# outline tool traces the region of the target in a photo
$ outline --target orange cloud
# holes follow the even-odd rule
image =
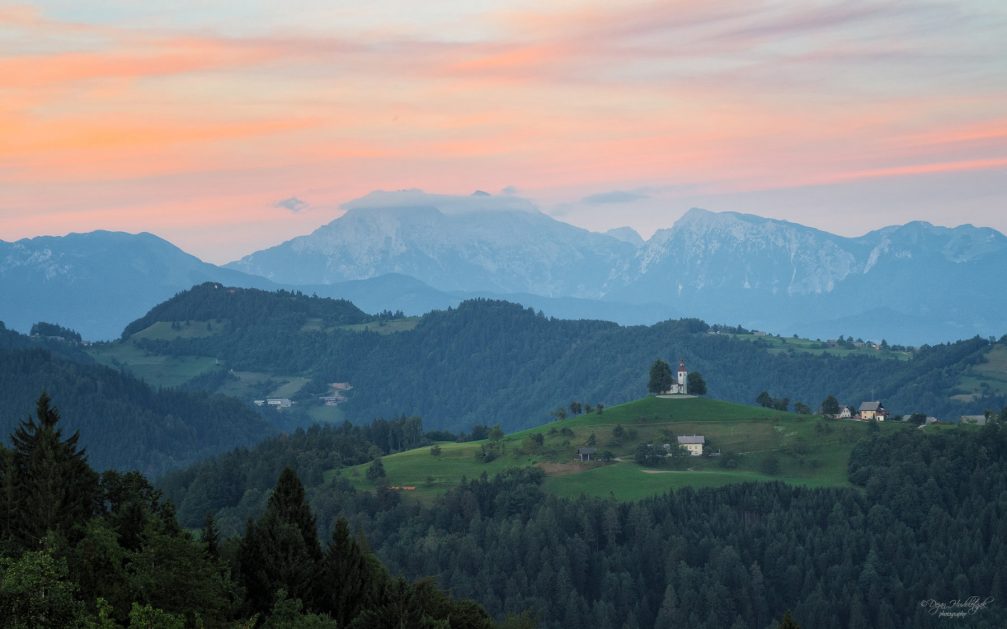
[[[219,40],[190,38],[178,38],[156,42],[154,51],[119,51],[71,52],[52,54],[30,55],[0,58],[0,76],[4,76],[3,89],[37,88],[53,84],[104,78],[122,78],[155,77],[239,65],[248,65],[269,57],[275,52],[269,49],[238,44]]]
[[[766,2],[608,2],[575,0],[521,12],[483,14],[459,32],[424,27],[346,31],[340,23],[271,28],[257,22],[254,33],[162,21],[157,27],[60,22],[29,7],[0,8],[0,21],[12,34],[10,52],[0,56],[0,234],[34,224],[42,231],[57,225],[163,227],[191,239],[198,225],[246,225],[249,220],[303,227],[323,210],[374,188],[418,187],[454,193],[516,185],[552,198],[584,196],[584,190],[688,182],[714,192],[758,190],[813,183],[999,168],[1007,125],[998,109],[1003,89],[974,84],[985,52],[967,48],[978,30],[954,46],[927,28],[901,38],[879,36],[884,12],[795,7]],[[949,50],[969,60],[968,72],[922,72],[916,56],[953,64]],[[290,218],[270,207],[276,199],[294,195],[310,200],[313,210]],[[847,37],[852,26],[870,31],[872,37]],[[251,239],[255,226],[232,230]]]

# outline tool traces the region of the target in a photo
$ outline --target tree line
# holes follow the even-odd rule
[[[269,423],[247,405],[234,399],[201,391],[190,392],[170,389],[155,389],[128,374],[95,364],[85,356],[79,361],[29,343],[17,349],[0,349],[0,431],[10,432],[43,389],[54,391],[56,402],[67,412],[69,428],[81,430],[92,464],[99,469],[136,469],[155,476],[239,446],[251,445],[276,432]]]
[[[748,404],[762,391],[773,391],[779,399],[801,401],[810,406],[830,393],[849,401],[867,399],[872,393],[896,414],[922,412],[947,418],[1007,406],[1007,398],[991,390],[986,396],[966,403],[953,399],[954,383],[990,349],[989,340],[977,339],[918,349],[910,360],[858,355],[839,356],[795,351],[779,351],[725,334],[714,334],[706,323],[692,319],[664,322],[656,325],[623,327],[608,322],[552,320],[518,305],[492,300],[471,300],[453,309],[428,313],[412,330],[389,334],[273,325],[267,318],[245,327],[230,325],[211,336],[170,340],[136,340],[137,345],[156,354],[195,355],[218,357],[228,369],[304,375],[312,379],[301,393],[305,400],[325,393],[330,382],[351,382],[355,386],[343,408],[356,422],[403,413],[425,417],[428,427],[460,432],[475,423],[500,424],[509,432],[547,421],[558,400],[588,400],[613,405],[641,397],[648,389],[648,374],[639,369],[657,358],[680,357],[704,379],[710,396]]]
[[[590,498],[562,499],[544,492],[542,471],[532,468],[469,480],[426,505],[383,487],[374,492],[359,491],[337,474],[305,487],[323,536],[331,536],[341,518],[367,534],[371,549],[393,570],[414,579],[431,574],[455,597],[476,599],[494,618],[529,611],[543,627],[773,627],[789,612],[800,627],[849,628],[942,627],[948,621],[931,615],[921,603],[978,597],[998,601],[969,618],[969,626],[993,628],[1007,624],[1007,530],[1002,525],[1007,505],[1007,427],[994,426],[873,434],[854,448],[848,469],[853,488],[804,488],[775,482],[734,485],[715,489],[685,489],[632,503]]]
[[[199,539],[179,527],[172,504],[138,472],[94,471],[79,446],[79,432],[63,438],[59,413],[45,393],[37,401],[35,416],[22,422],[11,437],[11,447],[0,446],[0,625],[7,627],[157,628],[208,627],[370,627],[493,628],[489,615],[476,603],[449,597],[431,580],[409,581],[390,573],[368,548],[366,540],[343,519],[337,520],[327,544],[323,547],[300,480],[290,468],[282,470],[261,516],[248,521],[241,537],[221,538],[212,515],[205,520]],[[518,617],[507,626],[528,626]]]

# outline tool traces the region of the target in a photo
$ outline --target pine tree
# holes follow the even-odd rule
[[[295,472],[285,467],[268,502],[266,512],[257,524],[249,523],[239,549],[239,571],[253,612],[265,612],[271,608],[276,591],[283,587],[290,597],[300,599],[310,608],[314,600],[316,574],[322,554],[317,535],[315,520],[305,499],[304,489]]]
[[[777,627],[780,629],[800,629],[800,627],[791,615],[790,611],[786,611],[781,621]]]
[[[208,557],[214,560],[219,559],[219,534],[212,511],[208,512],[206,516],[202,530],[201,538],[206,548],[206,552]]]
[[[331,540],[322,563],[320,579],[324,589],[319,593],[319,609],[331,615],[341,627],[349,625],[361,610],[368,606],[374,598],[375,588],[379,581],[372,572],[372,564],[368,559],[368,553],[351,537],[347,520],[339,517],[334,528]]]
[[[19,426],[11,438],[13,446],[12,469],[8,470],[14,484],[14,508],[16,515],[12,523],[12,533],[21,543],[29,547],[37,546],[42,537],[50,530],[68,538],[74,526],[84,522],[98,511],[98,475],[88,465],[84,450],[78,450],[79,433],[75,433],[64,441],[57,425],[60,419],[59,411],[50,406],[50,397],[43,392],[37,403],[36,413],[37,421],[30,417]]]

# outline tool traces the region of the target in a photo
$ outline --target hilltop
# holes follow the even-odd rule
[[[947,419],[1007,406],[1007,364],[1000,357],[1007,344],[976,338],[952,344],[914,349],[777,337],[685,318],[647,326],[622,326],[603,321],[551,319],[514,303],[476,299],[420,317],[367,316],[349,302],[304,296],[286,291],[270,292],[206,285],[184,292],[129,326],[122,341],[87,348],[98,362],[129,371],[157,386],[179,386],[228,394],[248,402],[266,397],[290,398],[293,404],[284,417],[301,423],[350,419],[359,424],[378,416],[417,415],[428,427],[463,432],[476,423],[499,424],[509,433],[546,422],[557,403],[620,404],[634,399],[647,389],[643,367],[657,358],[685,362],[706,377],[713,398],[750,404],[763,391],[815,409],[829,393],[854,406],[866,399],[881,399],[894,414],[921,412]],[[353,389],[339,406],[326,406],[321,398],[330,397],[333,383],[345,383]]]
[[[838,421],[697,397],[676,399],[649,397],[599,411],[593,411],[506,436],[496,442],[487,439],[462,443],[440,443],[386,456],[381,460],[387,476],[380,480],[367,478],[368,463],[329,472],[350,481],[358,489],[373,490],[382,483],[425,500],[485,473],[492,475],[511,468],[540,467],[547,475],[545,490],[568,498],[583,494],[629,501],[681,487],[709,487],[749,481],[779,481],[808,486],[847,486],[847,468],[850,452],[857,441],[870,435],[871,426],[860,422]],[[639,448],[651,443],[662,456],[665,443],[676,444],[676,436],[704,435],[707,452],[720,455],[656,457],[641,465],[637,460]],[[590,462],[578,461],[577,449],[593,442],[596,449]],[[905,430],[906,425],[888,423],[876,427],[881,431]],[[478,457],[488,449],[499,455],[485,463]]]

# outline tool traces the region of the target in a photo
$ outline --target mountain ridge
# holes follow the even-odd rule
[[[921,221],[887,226],[851,238],[791,222],[737,212],[715,212],[695,207],[645,241],[629,227],[600,234],[551,218],[520,197],[480,194],[468,196],[430,195],[413,190],[372,194],[344,205],[347,214],[313,231],[221,267],[204,262],[154,234],[101,231],[0,242],[0,290],[10,298],[0,301],[0,320],[26,332],[35,321],[50,321],[79,330],[89,339],[116,338],[125,325],[170,296],[205,281],[270,290],[283,289],[351,299],[368,311],[401,310],[411,315],[453,306],[471,297],[507,298],[563,318],[606,318],[623,324],[651,323],[677,316],[690,316],[778,333],[828,337],[838,333],[905,344],[933,343],[978,335],[999,337],[1004,331],[1000,313],[1007,307],[1007,297],[986,288],[997,285],[1007,262],[1007,237],[992,228],[967,225],[946,228]]]

